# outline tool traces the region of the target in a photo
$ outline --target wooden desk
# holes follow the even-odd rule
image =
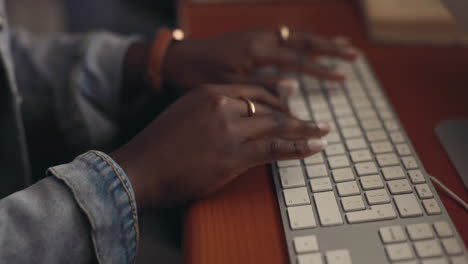
[[[192,37],[203,37],[230,31],[255,27],[268,27],[275,28],[280,24],[286,24],[293,28],[310,31],[329,36],[340,34],[352,37],[356,45],[365,52],[396,110],[420,157],[427,170],[461,196],[464,200],[468,200],[468,194],[434,134],[434,127],[439,121],[453,117],[468,117],[468,49],[457,48],[409,47],[373,44],[366,40],[363,26],[358,16],[358,12],[347,2],[318,1],[313,3],[281,4],[213,4],[207,5],[183,4],[180,12],[182,26],[189,31]],[[252,170],[219,192],[205,199],[196,202],[186,211],[184,219],[183,241],[184,257],[187,263],[217,264],[222,263],[287,263],[287,255],[276,197],[268,168],[261,167]],[[440,193],[442,200],[465,242],[468,242],[468,214],[445,195]]]

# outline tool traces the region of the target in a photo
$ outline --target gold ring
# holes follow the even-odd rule
[[[290,35],[290,31],[289,27],[285,25],[281,25],[279,28],[279,31],[281,39],[283,42],[287,42],[289,39]]]
[[[255,115],[256,111],[255,104],[250,100],[244,97],[241,98],[247,103],[248,111],[247,116],[249,117],[253,117],[251,116]]]

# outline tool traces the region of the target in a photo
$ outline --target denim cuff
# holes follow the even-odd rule
[[[47,173],[61,180],[69,187],[77,202],[88,218],[92,227],[91,235],[94,245],[96,257],[99,263],[134,263],[139,236],[137,209],[134,193],[128,178],[118,164],[107,155],[98,151],[90,151],[79,156],[71,163],[50,168]]]

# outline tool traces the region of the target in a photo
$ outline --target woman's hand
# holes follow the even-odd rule
[[[330,130],[327,125],[301,121],[288,115],[278,99],[260,87],[241,85],[208,85],[189,93],[174,103],[145,129],[127,144],[110,155],[122,166],[130,180],[135,191],[138,205],[140,209],[151,207],[164,207],[182,203],[194,199],[217,189],[234,179],[249,168],[276,160],[302,158],[321,151],[326,143],[320,139]],[[242,98],[247,98],[256,104],[256,113],[249,117],[247,102]]]
[[[255,70],[263,66],[275,66],[285,71],[303,72],[320,78],[332,80],[342,80],[344,75],[329,68],[319,64],[305,55],[328,55],[352,60],[358,53],[346,39],[340,38],[333,40],[328,40],[313,34],[292,31],[287,41],[282,41],[278,30],[249,30],[201,40],[185,40],[169,48],[165,58],[163,70],[163,79],[184,91],[206,83],[227,84],[232,83],[257,85],[267,88],[277,94],[278,81],[281,81],[276,77],[261,77],[253,75]]]

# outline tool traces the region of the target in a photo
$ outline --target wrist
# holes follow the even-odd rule
[[[141,91],[147,88],[146,79],[146,73],[148,66],[148,62],[149,46],[142,42],[132,44],[128,49],[124,61],[123,69],[122,86],[122,96],[121,98],[125,101],[130,101],[134,98],[139,95]]]
[[[131,155],[126,150],[119,149],[109,154],[108,154],[122,169],[126,175],[132,187],[137,205],[138,211],[142,211],[151,207],[151,201],[149,195],[150,191],[147,190],[148,184],[145,184],[143,175],[141,175],[133,164]]]

